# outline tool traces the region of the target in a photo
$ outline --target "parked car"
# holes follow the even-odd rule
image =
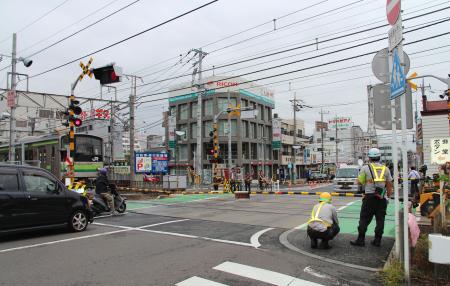
[[[43,169],[34,167],[0,164],[0,233],[23,231],[45,228],[64,227],[68,227],[72,231],[77,232],[84,231],[87,227],[89,222],[93,221],[92,213],[89,206],[88,199],[80,194],[73,191],[69,191],[56,177],[49,172]]]
[[[309,180],[312,181],[322,180],[326,180],[328,179],[328,175],[324,173],[314,172],[312,172]]]

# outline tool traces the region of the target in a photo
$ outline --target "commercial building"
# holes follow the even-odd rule
[[[300,119],[297,119],[295,125],[293,119],[281,119],[281,149],[278,151],[274,149],[274,159],[275,169],[280,178],[284,178],[288,179],[293,178],[299,178],[304,177],[305,170],[305,166],[308,162],[304,158],[304,152],[305,148],[309,142],[310,138],[305,135],[305,130],[304,121]],[[294,133],[296,135],[296,139],[294,143]],[[294,132],[296,125],[297,131]],[[295,158],[295,164],[294,161],[294,156]]]
[[[271,143],[272,137],[272,111],[275,105],[272,92],[265,88],[250,83],[242,83],[247,80],[238,77],[231,79],[223,77],[215,76],[204,79],[206,92],[202,101],[202,127],[201,134],[197,134],[197,92],[191,90],[191,83],[184,84],[172,87],[169,94],[169,117],[175,122],[173,127],[166,123],[166,127],[176,129],[165,133],[175,137],[176,145],[171,151],[172,155],[170,165],[173,172],[178,171],[180,175],[185,173],[188,167],[193,168],[197,142],[197,137],[201,135],[202,149],[202,170],[211,170],[211,164],[209,160],[211,155],[210,136],[215,115],[222,113],[218,120],[218,129],[220,149],[218,154],[223,160],[223,164],[219,164],[219,168],[225,168],[226,164],[242,167],[244,172],[251,172],[256,174],[259,170],[264,170],[266,175],[271,174],[273,162]],[[236,116],[231,118],[231,131],[228,127],[228,115],[225,111],[229,106],[245,108],[249,107],[255,110],[256,118],[241,119]],[[231,132],[231,150],[228,150],[228,132]],[[229,152],[231,152],[231,162],[227,162]],[[175,130],[180,131],[181,136],[175,134]],[[207,174],[211,171],[203,171]]]
[[[149,151],[156,152],[167,151],[167,148],[165,144],[164,136],[160,135],[148,135],[147,138],[147,145],[146,150]]]
[[[432,101],[427,101],[425,97],[423,100],[423,111],[421,111],[421,118],[417,125],[417,148],[420,165],[427,165],[428,169],[428,174],[438,173],[438,164],[431,164],[431,154],[432,148],[431,143],[432,139],[445,138],[449,139],[449,121],[448,114],[449,110],[446,100]]]
[[[313,135],[313,141],[309,148],[313,151],[319,153],[319,157],[315,160],[317,164],[322,164],[322,155],[323,157],[323,162],[327,167],[327,169],[332,169],[337,165],[342,163],[349,164],[357,164],[358,159],[364,159],[364,152],[366,143],[365,140],[364,133],[360,126],[355,125],[350,121],[346,120],[344,124],[337,124],[338,128],[336,131],[336,124],[333,123],[335,119],[330,119],[329,123],[316,124],[316,128]]]

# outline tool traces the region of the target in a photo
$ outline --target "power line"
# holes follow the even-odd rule
[[[22,32],[36,23],[54,11],[69,1],[70,0],[65,0],[52,9],[48,11],[39,17],[23,27],[17,31],[17,33]],[[10,36],[0,41],[0,43],[2,43],[6,41],[12,37]]]
[[[77,61],[95,54],[108,49],[115,46],[127,41],[141,35],[171,22],[189,14],[201,9],[214,3],[220,0],[214,0],[207,3],[197,7],[172,18],[156,25],[142,31],[126,38],[109,45],[80,57],[55,67],[39,73],[31,76],[28,78],[34,78],[55,70],[68,65]]]
[[[283,45],[278,48],[265,50],[257,53],[251,52],[250,57],[254,57],[256,55],[264,53],[268,51],[274,50],[285,49],[290,46],[299,45],[297,44],[307,43],[311,41],[315,41],[316,39],[325,37],[354,30],[382,22],[386,22],[385,17],[383,17],[376,21],[368,24],[366,19],[363,25],[355,26],[355,24],[346,27],[350,27],[350,29],[342,30],[342,29],[324,33],[316,35],[310,39],[300,42],[301,43],[296,42],[293,44]],[[448,3],[448,1],[420,9],[419,10],[411,11],[408,10],[408,12],[402,15],[408,15],[419,11],[423,12],[423,10],[432,8],[443,5]],[[319,25],[315,25],[314,29],[320,28],[331,24],[335,25],[336,22],[341,21],[346,19],[344,16],[343,18]],[[295,34],[311,30],[313,29],[309,28],[300,31],[277,38],[270,40],[272,41],[276,41],[285,37],[291,37]],[[260,42],[243,48],[244,49],[257,45],[261,46],[261,45],[265,46],[265,43]],[[349,17],[359,16],[365,13],[358,12],[358,14]],[[411,7],[410,9],[425,5],[423,4]],[[249,56],[239,57],[238,59],[244,58],[248,58]],[[373,9],[366,12],[373,13]],[[239,51],[243,49],[241,49],[234,51]]]
[[[333,61],[320,64],[299,69],[267,76],[252,80],[245,81],[239,84],[244,84],[258,81],[272,78],[294,73],[311,69],[329,65],[346,61],[358,58],[369,55],[374,54],[379,51],[373,51],[365,53]],[[450,32],[445,32],[447,33],[442,33],[418,40],[411,42],[403,44],[408,45],[413,44],[432,39],[444,36],[450,34]],[[152,100],[142,101],[142,103],[159,101],[168,99],[171,97],[165,97],[158,99]],[[217,87],[219,88],[208,89],[211,90],[220,90],[228,88],[226,87]],[[145,96],[150,96],[163,94],[166,92],[156,93],[147,95]],[[229,78],[223,79],[221,80],[228,80],[239,76],[234,76]],[[180,89],[175,89],[171,91],[179,91],[185,88]]]
[[[213,68],[218,69],[251,61],[256,60],[267,57],[280,54],[311,46],[315,46],[317,43],[312,43],[303,45],[293,48],[287,49],[280,51],[248,59],[230,63],[220,66]],[[352,36],[360,33],[364,33],[373,30],[388,26],[388,24],[384,24],[378,26],[339,36],[318,42],[319,44]],[[157,81],[150,82],[143,84],[138,87],[170,80],[184,77],[192,75],[190,74],[184,74],[178,76]],[[428,15],[431,13],[436,13],[450,8],[450,6],[441,9],[419,15],[403,20],[404,22],[410,20],[420,17]],[[405,33],[416,31],[422,29],[442,23],[449,20],[447,19],[437,22],[404,32]],[[339,52],[340,50],[332,52],[323,54],[292,62],[290,63],[297,63],[306,60],[314,59],[315,58],[333,53]],[[379,41],[387,39],[387,36],[382,38],[350,47],[357,47]],[[203,70],[204,72],[212,70],[212,68]]]
[[[108,3],[104,5],[96,10],[83,17],[76,21],[64,27],[47,37],[41,40],[36,42],[25,48],[19,51],[21,53],[49,39],[67,29],[77,24],[93,15],[109,6],[118,1],[119,0],[113,0]]]
[[[97,24],[120,12],[133,5],[139,2],[141,0],[136,0],[132,2],[109,14],[107,16],[103,17],[96,21],[80,29],[65,37],[64,37],[57,41],[35,52],[28,56],[28,58],[32,57],[66,40],[80,33]]]
[[[282,30],[282,29],[305,21],[311,19],[328,14],[328,13],[337,11],[338,10],[351,6],[360,2],[365,1],[363,0],[358,0],[351,3],[340,6],[334,9],[328,10],[324,12],[303,19],[293,23],[288,24],[279,28],[276,29],[278,30]],[[247,39],[242,40],[237,42],[218,49],[212,51],[209,53],[213,53],[233,46],[255,39],[267,34],[275,32],[272,29],[271,31],[265,32],[252,37]]]
[[[204,48],[217,43],[221,42],[225,40],[247,32],[263,26],[268,24],[272,24],[274,20],[278,20],[294,14],[308,9],[328,1],[329,0],[325,0],[314,4],[284,15],[274,19],[257,25],[246,29],[242,31],[226,36],[218,40],[209,43],[202,46],[202,48]]]
[[[403,20],[405,21],[413,19],[419,17],[424,16],[441,11],[442,10],[437,10],[427,13],[423,14],[410,18]],[[170,77],[163,80],[163,81],[172,80],[185,76],[190,76],[190,74],[185,74],[178,76],[174,77]],[[160,83],[162,81],[154,81],[138,86],[139,87],[156,83]],[[346,31],[336,31],[334,34],[345,32]],[[427,9],[437,6],[438,5],[433,6],[424,8]],[[415,12],[417,11],[413,11],[405,14],[409,14]],[[360,26],[360,27],[367,26],[367,25],[368,24]],[[355,27],[353,27],[351,30],[355,29]],[[205,71],[211,70],[213,69],[208,69]],[[236,69],[232,71],[235,71],[240,69]],[[441,5],[444,3],[440,3],[442,4],[438,4]],[[124,90],[126,89],[122,89],[120,90]],[[161,88],[162,89],[157,89],[159,90],[163,89]],[[290,13],[291,14],[295,12]],[[413,6],[416,7],[418,6]],[[331,35],[333,34],[328,34]]]
[[[270,70],[294,64],[308,60],[314,59],[328,55],[337,53],[359,47],[378,42],[387,39],[387,37],[383,37],[381,38],[366,42],[340,49],[329,52],[322,54],[301,59],[282,64],[261,69],[254,71],[241,74],[236,76],[232,76],[224,79],[221,79],[222,81],[232,79],[237,77],[241,77],[252,74]],[[435,23],[404,32],[407,33],[411,32],[439,24]],[[376,51],[360,55],[348,58],[348,59],[352,59],[371,54],[378,52]],[[140,97],[146,97],[165,93],[166,92],[154,93],[146,95]],[[172,90],[173,91],[177,91],[182,90],[186,87],[180,88]],[[449,32],[437,35],[438,36],[443,36],[449,34]],[[449,18],[438,23],[446,22],[450,20]],[[343,60],[333,61],[336,63]],[[323,64],[318,66],[328,65],[327,64]],[[416,42],[411,42],[408,44],[415,43]],[[432,39],[429,37],[425,39]],[[304,70],[300,69],[299,71]],[[287,72],[290,73],[292,72]],[[222,87],[225,88],[227,87]]]

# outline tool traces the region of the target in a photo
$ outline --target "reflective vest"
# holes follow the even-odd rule
[[[370,164],[371,169],[372,167],[373,173],[373,177],[374,175],[373,181],[376,182],[385,182],[386,180],[384,176],[385,176],[386,166],[377,166],[373,164]],[[378,171],[381,170],[381,172],[379,175]]]
[[[312,222],[320,222],[324,224],[327,228],[332,226],[328,223],[329,222],[323,220],[319,218],[319,214],[321,209],[326,202],[321,202],[319,205],[319,206],[316,213],[314,211],[314,206],[311,212],[311,217],[308,221],[307,223],[310,224]]]
[[[377,166],[371,163],[372,164],[368,165],[370,173],[372,174],[373,178],[372,180],[366,180],[366,173],[362,171],[358,177],[358,181],[363,185],[364,185],[368,182],[369,183],[377,183],[384,182],[386,181],[385,176],[386,166]],[[382,171],[379,173],[380,169]]]

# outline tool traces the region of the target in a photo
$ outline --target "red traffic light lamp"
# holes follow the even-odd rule
[[[100,80],[100,84],[102,85],[114,83],[119,82],[121,81],[122,73],[122,68],[112,64],[106,66],[94,69],[93,70],[94,75],[95,79]]]

